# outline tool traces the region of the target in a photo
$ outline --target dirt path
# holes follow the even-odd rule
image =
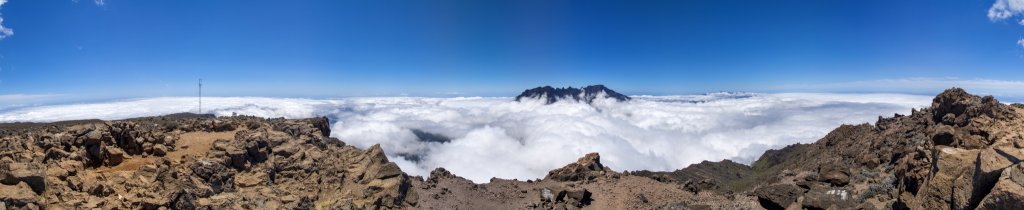
[[[180,139],[176,143],[176,150],[168,153],[167,157],[171,160],[176,162],[179,161],[188,155],[205,156],[211,149],[214,141],[218,139],[227,139],[231,140],[235,138],[235,134],[239,131],[237,130],[233,131],[221,132],[194,132],[184,133],[180,135]]]
[[[186,156],[191,155],[200,156],[204,156],[211,150],[213,142],[219,139],[234,139],[235,134],[240,130],[221,132],[192,132],[182,133],[179,138],[175,143],[175,150],[167,152],[166,157],[172,161],[179,162]],[[144,165],[159,160],[161,157],[151,156],[144,157],[137,155],[127,157],[122,163],[113,167],[101,167],[96,170],[97,173],[118,173],[127,176]]]

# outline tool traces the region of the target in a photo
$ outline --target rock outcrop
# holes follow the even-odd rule
[[[106,209],[315,209],[389,209],[415,207],[418,195],[411,186],[411,179],[389,160],[378,145],[364,151],[329,137],[329,125],[326,118],[293,120],[250,117],[214,117],[207,115],[176,114],[165,116],[112,121],[88,121],[30,124],[0,124],[0,198],[0,209],[38,208],[71,209],[101,208]]]
[[[632,98],[614,91],[602,85],[592,85],[579,89],[571,87],[561,88],[554,88],[550,86],[544,86],[526,90],[515,98],[516,101],[521,101],[524,99],[538,99],[543,101],[547,104],[551,104],[561,100],[569,100],[579,102],[592,103],[595,99],[602,98],[611,98],[617,101],[628,101]]]
[[[549,172],[545,179],[549,179],[557,181],[582,181],[593,180],[606,175],[611,174],[611,170],[600,163],[600,157],[598,153],[590,153],[581,158],[576,162],[568,165],[562,168],[556,169]]]

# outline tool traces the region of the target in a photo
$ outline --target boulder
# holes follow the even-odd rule
[[[103,132],[99,130],[92,130],[82,136],[84,145],[93,145],[98,144],[104,140],[104,132]]]
[[[229,146],[225,148],[226,153],[227,152],[229,164],[237,169],[245,169],[248,162],[247,152],[245,150],[239,149],[233,146]]]
[[[159,157],[162,157],[166,155],[167,153],[168,148],[162,144],[156,144],[152,146],[152,155]]]
[[[844,186],[848,184],[850,177],[848,173],[844,170],[838,169],[830,169],[832,170],[825,171],[818,177],[819,181],[829,183],[835,186]]]
[[[1024,204],[1024,165],[1019,163],[1007,168],[1003,171],[989,194],[986,195],[980,202],[977,209],[1007,210],[1014,209],[1019,209],[1021,204]]]
[[[589,153],[575,162],[561,168],[550,171],[544,179],[550,179],[558,181],[571,181],[592,180],[604,175],[611,170],[600,164],[600,157],[598,153]]]
[[[104,153],[103,145],[102,144],[96,144],[87,146],[85,151],[87,159],[86,164],[93,166],[101,166],[105,161],[106,156]]]
[[[21,182],[15,185],[0,185],[0,203],[0,208],[4,204],[15,206],[24,206],[35,203],[38,203],[39,199],[36,194],[33,190],[26,182]]]
[[[105,149],[106,158],[105,159],[105,165],[110,166],[114,166],[118,165],[123,162],[126,156],[125,152],[121,149],[117,147],[111,146],[106,146]]]
[[[35,163],[10,163],[5,165],[0,165],[0,184],[9,185],[15,185],[24,182],[34,191],[41,194],[45,190],[46,186],[45,180],[46,174],[46,170],[44,165]]]
[[[960,88],[950,88],[941,93],[933,99],[932,106],[931,105],[933,122],[949,125],[960,126],[965,126],[969,124],[974,117],[984,116],[992,118],[1001,119],[1011,116],[1009,106],[999,102],[991,96],[979,97],[968,93]]]
[[[360,182],[367,183],[376,179],[385,179],[398,176],[404,174],[396,164],[389,162],[385,154],[379,144],[372,146],[364,154],[368,164],[363,174],[363,180]]]
[[[176,143],[176,139],[173,136],[167,135],[162,138],[163,140],[163,142],[160,142],[166,145],[173,145]],[[159,139],[161,138],[156,138]]]
[[[564,190],[560,191],[554,201],[581,208],[588,205],[594,200],[591,197],[592,193],[585,189],[572,189],[570,190]]]
[[[766,209],[772,210],[785,209],[795,202],[803,194],[805,190],[795,185],[789,184],[777,184],[759,188],[754,191],[754,194],[757,198],[759,204]]]
[[[198,160],[191,164],[190,168],[196,177],[200,178],[208,184],[213,193],[219,193],[224,190],[229,189],[233,189],[234,184],[233,180],[235,173],[226,166],[216,161],[204,160]]]
[[[914,204],[926,208],[942,208],[971,209],[976,207],[987,195],[999,179],[1005,168],[1011,166],[1015,161],[1006,158],[1000,152],[993,148],[977,149],[966,149],[954,147],[939,146],[935,148],[933,159],[935,163],[932,171],[931,178],[918,194],[919,202]]]
[[[440,179],[459,178],[459,177],[446,170],[445,168],[434,168],[436,169],[432,170],[427,180],[425,181],[432,183],[437,183]]]

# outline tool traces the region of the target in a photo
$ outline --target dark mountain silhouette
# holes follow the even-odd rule
[[[516,101],[520,101],[524,98],[536,99],[540,99],[544,100],[546,104],[551,104],[561,100],[571,100],[581,102],[591,103],[603,93],[603,97],[616,99],[618,101],[629,101],[631,98],[608,88],[603,85],[592,85],[579,89],[571,87],[561,88],[554,88],[550,86],[544,86],[526,90],[515,98]]]

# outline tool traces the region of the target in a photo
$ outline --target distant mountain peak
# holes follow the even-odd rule
[[[581,88],[566,87],[564,88],[554,88],[550,86],[544,86],[526,90],[515,98],[516,101],[520,101],[524,98],[533,99],[540,99],[545,101],[545,104],[551,104],[561,100],[571,100],[581,102],[592,103],[594,99],[599,97],[609,98],[613,98],[619,101],[629,101],[631,98],[608,88],[603,85],[597,84],[599,85],[592,85]]]

